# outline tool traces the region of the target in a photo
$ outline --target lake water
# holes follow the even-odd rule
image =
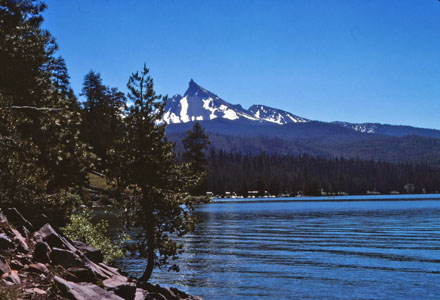
[[[180,260],[181,273],[155,271],[153,281],[169,286],[174,286],[208,300],[213,299],[440,299],[440,201],[431,200],[419,201],[290,202],[274,201],[269,202],[214,203],[198,206],[196,213],[204,219],[195,232],[184,239],[186,251]],[[119,264],[126,271],[138,277],[145,265],[140,260],[125,260]]]

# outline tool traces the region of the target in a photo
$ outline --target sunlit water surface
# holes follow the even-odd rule
[[[205,299],[440,299],[440,201],[422,201],[307,202],[215,203],[199,206],[196,211],[204,220],[193,234],[187,236],[184,240],[186,251],[179,261],[181,268],[180,273],[155,271],[153,281],[169,286],[174,286]],[[139,276],[145,266],[143,261],[126,259],[118,263],[122,269],[134,276]]]

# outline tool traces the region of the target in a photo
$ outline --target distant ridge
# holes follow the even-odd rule
[[[436,138],[440,138],[440,130],[424,128],[421,128],[403,125],[394,125],[375,123],[352,123],[336,121],[332,123],[364,133],[389,135],[393,136],[400,137],[411,135],[415,135]]]
[[[167,133],[171,140],[179,143],[188,130],[192,127],[194,122],[198,120],[210,135],[212,147],[228,151],[238,151],[257,154],[261,152],[291,154],[308,154],[329,157],[343,157],[372,159],[396,162],[413,161],[432,162],[440,167],[440,130],[372,123],[324,122],[310,120],[283,110],[263,105],[253,105],[246,109],[239,105],[234,105],[222,99],[214,93],[202,87],[191,79],[188,88],[184,94],[171,97],[166,104],[162,122],[167,122]]]
[[[222,99],[214,93],[202,87],[191,78],[187,89],[183,96],[178,94],[168,99],[165,110],[163,121],[169,124],[181,124],[198,121],[215,121],[210,128],[211,132],[228,133],[221,130],[221,126],[214,126],[221,121],[219,120],[234,121],[240,126],[258,125],[259,127],[267,125],[290,125],[298,123],[306,123],[315,122],[308,119],[277,108],[270,107],[265,105],[251,105],[249,109],[245,109],[240,105],[234,105]],[[333,124],[361,133],[386,135],[398,137],[413,135],[434,138],[440,138],[440,130],[420,128],[410,126],[381,124],[377,123],[363,123],[361,124],[336,121],[331,123],[319,122],[325,124]]]

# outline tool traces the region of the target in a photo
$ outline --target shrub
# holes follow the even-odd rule
[[[105,262],[110,262],[122,258],[125,254],[123,247],[123,243],[128,240],[128,236],[122,234],[115,242],[109,237],[108,226],[108,220],[102,220],[98,222],[92,222],[93,214],[90,210],[84,209],[71,215],[68,223],[62,230],[65,235],[72,240],[81,241],[99,250],[103,253]]]

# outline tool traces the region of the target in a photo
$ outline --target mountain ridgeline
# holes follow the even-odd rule
[[[296,155],[307,154],[315,156],[371,159],[392,162],[428,162],[434,165],[440,165],[440,130],[372,123],[357,124],[345,122],[323,122],[310,120],[283,110],[262,105],[252,105],[248,110],[239,105],[231,104],[191,80],[188,88],[184,95],[176,95],[167,100],[163,121],[167,123],[167,134],[169,138],[177,143],[179,149],[181,140],[196,121],[200,123],[210,135],[211,144],[214,149],[230,152],[241,152],[255,155],[262,152],[286,155]]]
[[[254,123],[267,124],[277,124],[282,125],[286,124],[307,122],[309,120],[294,115],[285,111],[261,105],[253,105],[247,110],[240,105],[233,105],[223,100],[213,93],[201,87],[191,79],[188,89],[183,96],[176,95],[169,99],[165,108],[164,121],[170,124],[180,124],[195,121],[211,121],[215,120],[246,121]]]

